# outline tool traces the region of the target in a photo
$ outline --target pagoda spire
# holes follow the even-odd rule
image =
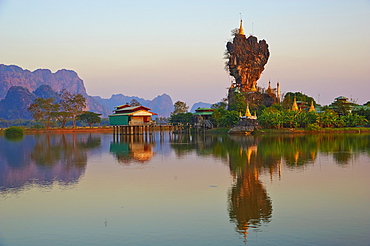
[[[247,119],[248,118],[252,116],[249,109],[249,105],[247,104],[245,115]]]
[[[296,97],[294,97],[293,105],[292,106],[292,110],[294,111],[298,111],[299,110],[298,107],[296,100]]]
[[[309,112],[315,112],[316,111],[314,105],[313,101],[311,101],[311,106],[310,104]]]
[[[244,35],[245,35],[244,30],[242,24],[242,20],[240,20],[240,24],[239,33],[237,34]]]

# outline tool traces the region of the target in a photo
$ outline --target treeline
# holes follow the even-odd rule
[[[317,130],[321,128],[335,128],[348,127],[365,126],[369,125],[370,119],[370,101],[362,105],[349,101],[344,97],[338,97],[330,105],[324,106],[317,104],[313,98],[299,92],[287,92],[281,103],[275,103],[268,107],[255,100],[247,100],[247,96],[240,93],[233,94],[232,103],[225,99],[223,99],[219,102],[212,105],[213,112],[210,120],[215,127],[231,127],[240,121],[241,117],[246,115],[247,112],[256,117],[260,125],[264,128],[307,128],[310,130]],[[192,124],[198,120],[188,110],[186,103],[178,101],[174,105],[175,110],[169,119],[170,123]],[[297,105],[293,108],[293,104]]]
[[[0,127],[8,127],[12,125],[24,126],[32,128],[50,128],[51,126],[55,126],[63,128],[69,123],[74,128],[76,128],[78,122],[88,124],[91,128],[93,124],[99,124],[101,121],[100,115],[93,112],[85,111],[86,105],[86,98],[81,94],[72,94],[66,90],[62,90],[58,97],[58,101],[53,97],[45,98],[39,97],[33,100],[28,109],[35,121],[27,120],[8,120],[0,119]]]
[[[258,119],[259,124],[264,128],[308,128],[308,130],[317,130],[320,128],[334,128],[363,126],[368,123],[368,120],[363,116],[354,113],[350,113],[346,115],[339,115],[335,111],[328,109],[324,111],[320,112],[295,111],[291,110],[278,110],[273,107],[263,110]]]

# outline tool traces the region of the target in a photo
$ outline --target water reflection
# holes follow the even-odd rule
[[[101,146],[100,135],[86,134],[45,134],[39,135],[25,136],[24,140],[20,142],[10,142],[4,138],[0,138],[0,170],[1,174],[0,179],[0,192],[17,192],[31,185],[49,186],[56,182],[62,185],[71,185],[77,182],[85,171],[86,167],[88,150]]]
[[[315,161],[319,152],[323,154],[332,155],[336,163],[341,166],[350,164],[350,160],[356,159],[362,151],[370,154],[370,135],[361,135],[357,134],[353,135],[294,135],[272,136],[235,136],[179,135],[171,139],[171,146],[179,158],[194,151],[199,156],[209,155],[221,160],[229,166],[231,174],[234,180],[232,187],[230,189],[228,198],[230,219],[236,226],[236,231],[242,235],[246,243],[246,240],[249,228],[257,229],[264,223],[269,223],[272,217],[272,202],[267,192],[259,178],[260,173],[268,173],[273,180],[274,175],[281,179],[282,164],[293,169],[300,169],[307,165],[312,165]]]
[[[150,160],[154,154],[153,149],[154,143],[154,139],[152,135],[122,135],[118,136],[114,136],[114,140],[110,144],[110,152],[115,156],[119,163],[126,165],[130,165],[132,163],[139,163],[143,164]]]

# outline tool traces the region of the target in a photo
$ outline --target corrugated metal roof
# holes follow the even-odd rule
[[[197,112],[192,115],[201,115],[199,116],[207,115],[211,115],[214,113],[212,112],[209,111],[205,112]]]
[[[152,110],[150,108],[143,106],[134,106],[132,107],[123,107],[125,108],[114,110],[117,111],[134,111],[135,109],[138,110],[141,108],[148,110]],[[120,107],[121,106],[117,106],[118,107],[114,107],[116,108]],[[120,105],[123,106],[125,105]]]
[[[213,112],[213,109],[211,108],[198,108],[194,110],[197,111],[201,111],[212,110]]]

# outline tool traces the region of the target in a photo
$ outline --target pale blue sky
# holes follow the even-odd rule
[[[248,0],[240,1],[226,0],[148,1],[40,0],[0,0],[0,63],[17,65],[32,71],[39,68],[48,68],[54,72],[63,68],[75,70],[84,81],[89,94],[106,98],[118,93],[150,99],[166,92],[175,100],[185,101],[189,105],[200,101],[214,103],[226,96],[230,80],[228,74],[224,69],[223,55],[226,42],[231,39],[231,30],[238,27],[241,12],[246,34],[252,33],[259,39],[265,39],[269,45],[271,55],[258,85],[267,87],[269,78],[274,86],[279,80],[283,92],[300,91],[313,97],[322,104],[329,104],[336,97],[342,95],[356,100],[360,105],[370,100],[370,0],[284,0]]]

